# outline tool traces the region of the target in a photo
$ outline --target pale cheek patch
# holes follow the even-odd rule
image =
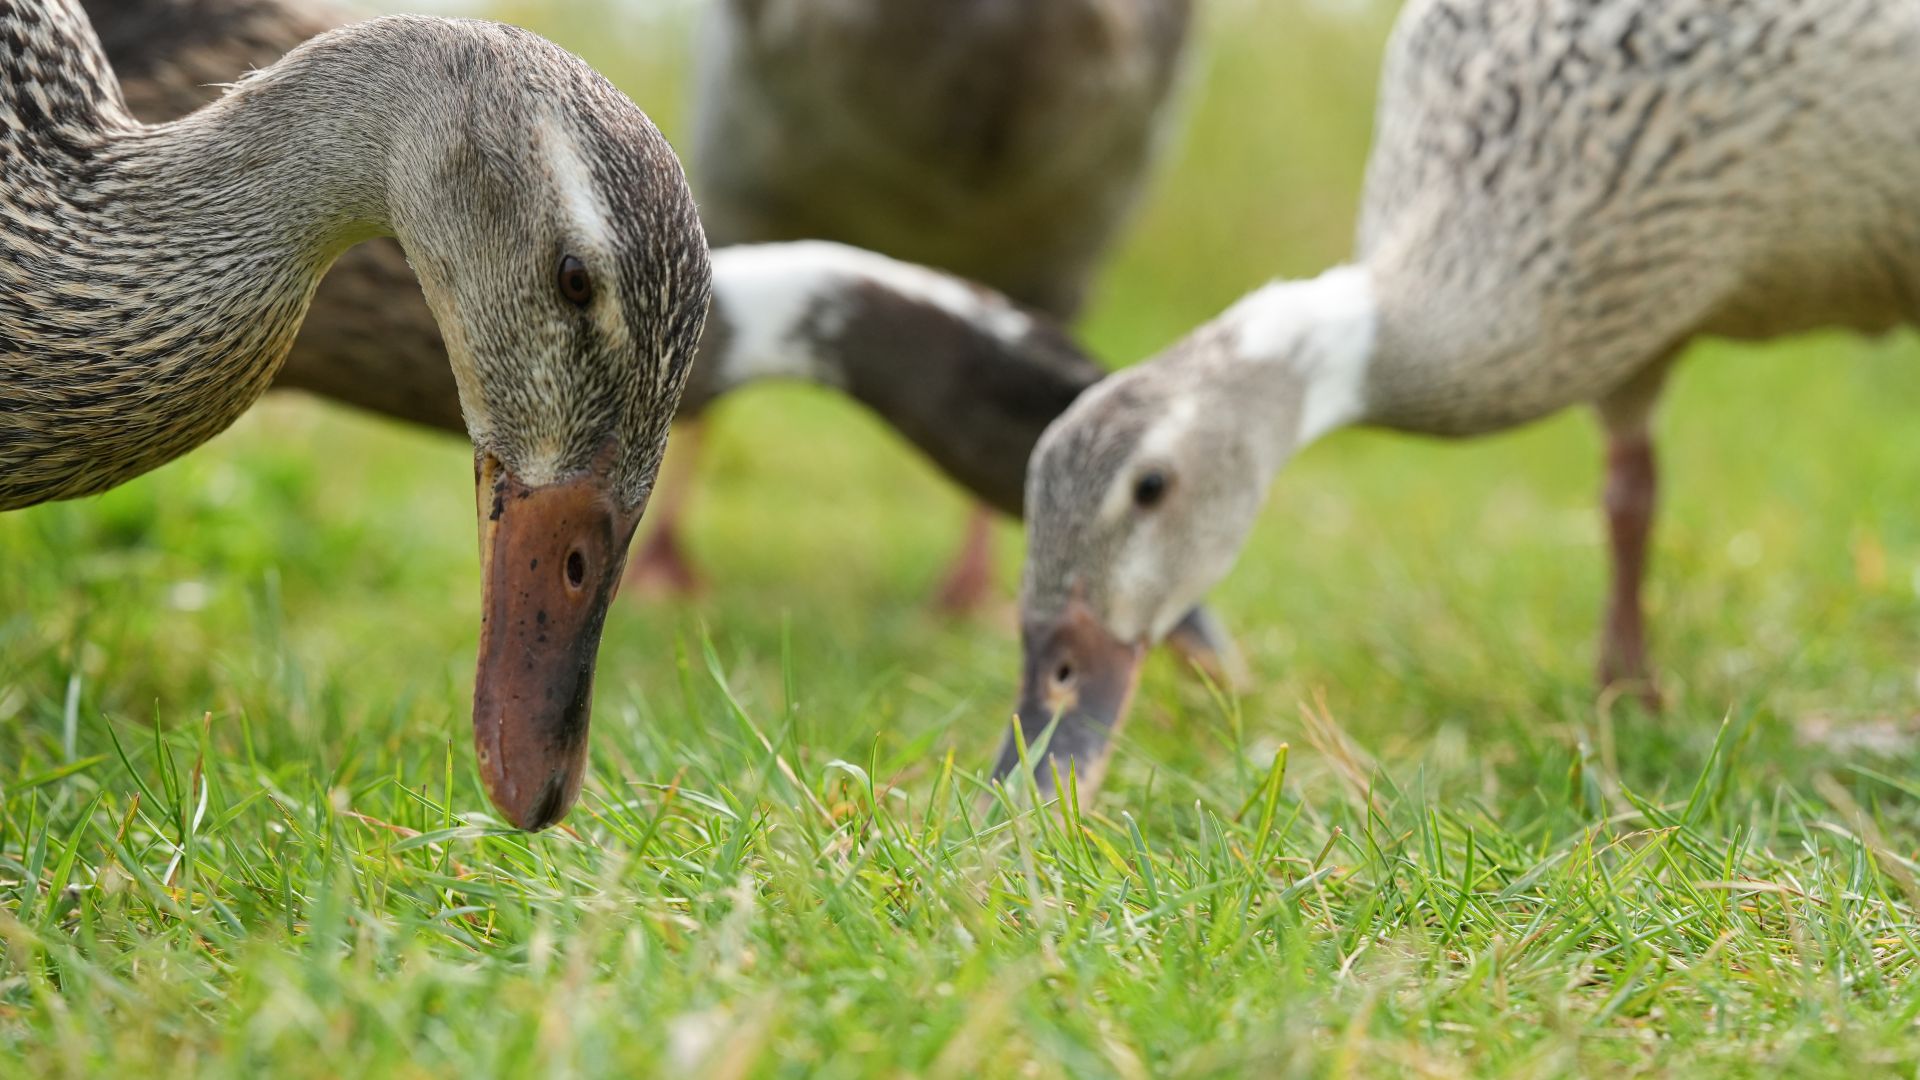
[[[1152,598],[1162,595],[1165,589],[1165,566],[1151,555],[1157,548],[1148,538],[1135,535],[1124,545],[1113,566],[1108,597],[1107,629],[1122,641],[1138,641],[1150,632]]]

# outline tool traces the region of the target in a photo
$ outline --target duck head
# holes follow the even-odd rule
[[[1105,766],[1111,734],[1125,715],[1147,650],[1166,636],[1229,569],[1259,514],[1265,471],[1257,443],[1213,406],[1213,396],[1184,396],[1151,364],[1117,374],[1091,388],[1047,430],[1030,461],[1027,494],[1028,549],[1020,597],[1023,663],[1017,722],[1030,745],[1051,725],[1054,732],[1035,768],[1038,790],[1051,795],[1055,771],[1076,770],[1083,793],[1097,787]],[[1011,738],[1001,753],[995,775],[1006,776],[1020,765]]]
[[[538,37],[504,27],[469,23],[473,40],[454,54],[456,94],[399,150],[405,165],[392,171],[391,215],[445,339],[474,453],[484,595],[474,707],[477,761],[489,795],[510,822],[531,831],[557,822],[577,797],[584,771],[595,659],[605,616],[620,579],[629,543],[648,499],[708,307],[711,275],[706,244],[678,160],[644,113],[581,61]]]
[[[1049,427],[1030,458],[1026,494],[1028,549],[1020,599],[1024,657],[1018,714],[1021,731],[1030,743],[1058,719],[1035,780],[1042,794],[1051,793],[1053,766],[1078,768],[1083,794],[1098,786],[1112,732],[1124,716],[1146,647],[1162,640],[1231,568],[1255,526],[1268,485],[1281,466],[1305,444],[1362,416],[1378,316],[1371,278],[1364,269],[1344,266],[1310,281],[1274,283],[1251,294],[1164,354],[1096,383]],[[1011,773],[1019,763],[1010,741],[995,774]]]

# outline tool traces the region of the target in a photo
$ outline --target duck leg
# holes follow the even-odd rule
[[[950,567],[936,596],[935,605],[943,612],[954,615],[970,614],[982,606],[990,594],[992,583],[992,512],[983,504],[975,503],[971,509],[961,549]]]
[[[1647,658],[1645,625],[1641,593],[1647,567],[1649,542],[1657,504],[1657,469],[1652,437],[1652,418],[1668,364],[1663,362],[1599,403],[1599,411],[1607,442],[1606,474],[1602,496],[1607,521],[1611,561],[1611,578],[1600,645],[1597,675],[1601,690],[1631,693],[1652,710],[1660,707],[1660,696]]]
[[[683,548],[682,527],[703,447],[704,420],[686,420],[679,423],[648,515],[656,524],[643,541],[627,569],[622,586],[633,595],[657,598],[666,597],[690,598],[704,591],[704,581]]]

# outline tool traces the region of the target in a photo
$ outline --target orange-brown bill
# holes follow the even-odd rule
[[[475,458],[484,595],[474,707],[474,733],[479,770],[493,803],[514,826],[538,831],[558,821],[576,800],[584,774],[595,662],[606,612],[615,594],[641,509],[621,510],[601,470],[591,470],[533,488],[521,482],[488,453]]]

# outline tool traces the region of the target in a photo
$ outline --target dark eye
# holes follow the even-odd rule
[[[578,256],[566,255],[561,260],[558,272],[558,282],[561,293],[570,302],[583,308],[591,301],[593,294],[593,282],[584,262]]]
[[[1151,509],[1162,501],[1169,486],[1169,480],[1165,474],[1157,470],[1144,473],[1136,480],[1133,495],[1136,506],[1142,509]]]

